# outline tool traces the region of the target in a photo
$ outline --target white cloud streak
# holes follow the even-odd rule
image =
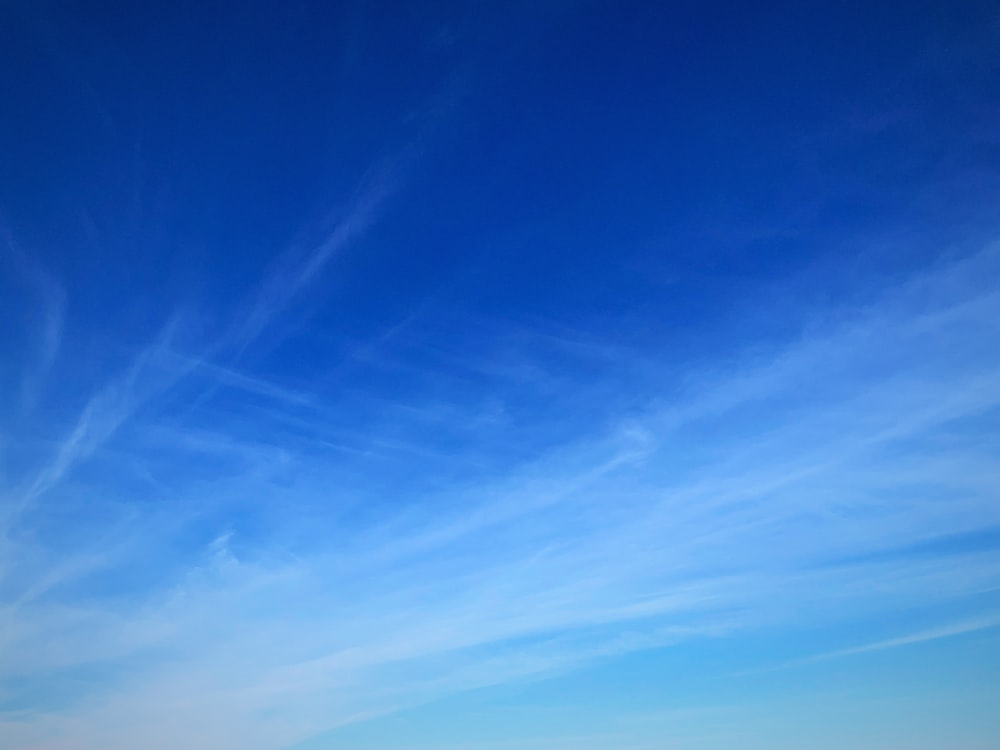
[[[67,559],[39,540],[19,581],[6,580],[0,679],[8,684],[100,671],[86,694],[9,710],[0,729],[15,748],[281,748],[327,729],[463,689],[552,673],[619,653],[702,637],[732,637],[751,628],[809,623],[810,618],[861,618],[917,603],[959,601],[1000,588],[1000,561],[991,550],[920,556],[906,552],[921,541],[1000,526],[993,459],[977,449],[1000,402],[1000,261],[993,250],[926,273],[863,311],[772,354],[719,373],[691,373],[689,392],[670,402],[650,394],[646,411],[600,427],[520,468],[440,488],[430,495],[371,498],[372,508],[344,500],[343,464],[332,464],[309,447],[270,438],[288,457],[294,479],[250,469],[220,476],[209,486],[176,476],[181,492],[167,508],[150,508],[128,526],[129,542],[75,577],[54,575]],[[138,389],[139,367],[129,381],[97,404],[31,493],[54,486],[72,462],[105,444]],[[320,250],[312,261],[265,292],[240,340],[248,341],[334,250]],[[130,595],[100,593],[132,567],[159,555],[158,582]],[[950,634],[948,627],[865,647],[867,651]],[[212,523],[230,515],[230,509],[258,520],[239,529]],[[900,480],[926,473],[929,459],[942,468],[930,482]]]
[[[906,635],[874,642],[863,645],[820,654],[792,662],[789,666],[803,665],[833,659],[858,655],[919,644],[973,633],[994,628],[1000,626],[1000,614],[953,623],[945,626],[922,630]]]

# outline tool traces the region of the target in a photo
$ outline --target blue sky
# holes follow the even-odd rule
[[[987,3],[608,3],[564,2],[4,3],[0,6],[0,690],[0,747],[15,749],[441,750],[996,749],[1000,738],[1000,461],[1000,14]]]

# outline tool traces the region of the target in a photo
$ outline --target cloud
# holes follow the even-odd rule
[[[263,282],[240,311],[231,328],[217,345],[223,351],[235,350],[238,355],[256,340],[277,315],[287,310],[291,302],[316,281],[338,255],[361,240],[378,218],[386,211],[391,199],[403,188],[426,149],[431,136],[440,123],[455,106],[464,86],[463,77],[456,75],[447,81],[410,119],[411,131],[403,145],[387,152],[373,162],[362,176],[354,192],[343,205],[329,215],[320,230],[318,239],[304,238],[281,254],[267,272]]]
[[[39,278],[39,295],[41,312],[37,337],[38,347],[34,371],[26,375],[22,383],[22,405],[29,411],[38,397],[37,392],[56,360],[63,338],[66,310],[66,296],[65,291],[54,278],[40,273]]]
[[[27,287],[32,299],[34,313],[32,322],[34,350],[26,359],[29,363],[22,376],[20,405],[23,412],[28,412],[32,409],[38,397],[39,391],[54,363],[61,347],[64,331],[67,300],[66,291],[57,278],[28,256],[6,226],[0,226],[0,233],[3,237],[5,256],[17,278]]]
[[[982,631],[1000,626],[1000,614],[991,616],[962,621],[940,627],[918,631],[907,635],[873,642],[863,645],[824,653],[798,660],[787,666],[795,666],[878,651],[903,647]]]
[[[123,374],[89,399],[68,435],[59,444],[53,457],[17,495],[8,512],[15,517],[29,508],[35,501],[60,482],[69,470],[92,455],[104,445],[143,402],[151,398],[175,381],[183,373],[164,370],[161,355],[168,349],[177,323],[175,319],[161,331],[156,340],[138,355]]]
[[[587,428],[531,460],[412,489],[428,458],[402,452],[381,460],[377,477],[365,451],[331,454],[322,448],[323,435],[279,431],[253,408],[232,424],[210,404],[182,426],[144,415],[122,442],[115,431],[150,392],[143,385],[163,340],[88,409],[31,491],[36,500],[88,455],[109,462],[91,509],[122,525],[119,544],[86,527],[68,553],[37,506],[35,535],[18,538],[19,576],[5,578],[0,681],[10,686],[31,678],[52,686],[88,674],[87,688],[9,708],[2,730],[16,748],[123,748],[282,748],[325,730],[461,690],[557,673],[618,654],[701,638],[733,638],[757,628],[864,617],[906,606],[967,601],[1000,583],[1000,566],[991,550],[958,550],[948,555],[906,554],[922,541],[1000,525],[993,458],[980,447],[1000,401],[1000,348],[982,345],[1000,339],[999,254],[990,251],[929,269],[862,309],[841,311],[770,354],[739,358],[726,370],[689,372],[679,396],[645,393],[645,407],[605,420],[574,422]],[[452,453],[457,463],[516,434],[517,422],[486,425],[463,445],[435,445],[436,432],[400,433],[430,453]],[[212,376],[285,405],[289,399],[327,420],[336,412],[306,386],[292,395],[229,368]],[[119,476],[140,462],[172,488],[163,502],[139,503],[140,491]],[[260,297],[263,321],[316,272],[311,262]],[[868,651],[956,633],[978,620],[863,647]],[[397,427],[376,424],[346,444],[399,438]],[[589,378],[564,369],[559,381],[579,393],[595,393]],[[366,492],[349,481],[357,472],[381,489]],[[459,409],[442,411],[444,423],[463,420]],[[61,500],[73,503],[73,488],[63,488]],[[260,460],[275,450],[284,462]],[[155,451],[140,436],[156,435]]]
[[[154,342],[138,355],[126,371],[92,396],[49,462],[7,511],[16,516],[63,478],[69,469],[98,450],[146,399],[169,388],[192,373],[213,377],[215,381],[190,408],[210,399],[219,385],[235,387],[289,403],[305,403],[309,397],[238,372],[213,360],[217,357],[236,359],[312,284],[335,256],[360,240],[382,212],[390,198],[402,188],[408,173],[419,158],[434,127],[453,104],[458,92],[454,80],[429,101],[420,116],[414,117],[415,129],[404,147],[375,161],[362,177],[354,194],[324,227],[318,240],[292,246],[282,254],[222,332],[202,344],[197,355],[182,354],[171,342],[182,320],[177,316],[170,320]],[[24,391],[28,400],[44,374],[54,362],[62,337],[65,312],[65,292],[53,278],[29,263],[4,226],[7,249],[17,266],[39,290],[43,308],[37,371],[26,376]]]

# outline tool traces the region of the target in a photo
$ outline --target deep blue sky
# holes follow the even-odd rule
[[[166,747],[534,748],[907,747],[995,748],[1000,727],[976,701],[997,695],[998,477],[1000,105],[1000,13],[989,3],[607,3],[2,2],[0,18],[0,651],[0,745],[16,748]]]

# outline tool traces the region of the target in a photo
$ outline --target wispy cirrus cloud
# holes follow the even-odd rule
[[[135,396],[141,367],[95,408],[33,495],[55,488],[72,462],[88,456],[125,465],[144,461],[173,488],[162,504],[100,503],[107,516],[127,526],[127,543],[114,545],[94,529],[82,528],[71,556],[44,535],[21,541],[22,575],[5,580],[4,683],[70,680],[73,675],[95,675],[84,694],[68,686],[63,700],[8,706],[2,729],[18,748],[77,747],[284,747],[327,729],[469,688],[555,673],[615,654],[698,638],[722,638],[774,625],[806,625],[813,618],[864,618],[900,607],[964,601],[1000,586],[1000,563],[992,550],[959,550],[945,556],[906,553],[923,541],[999,526],[994,458],[982,449],[1000,402],[1000,348],[982,345],[1000,340],[999,254],[991,250],[930,268],[861,309],[824,311],[829,322],[765,355],[735,356],[728,370],[690,372],[669,398],[649,387],[644,408],[599,421],[530,461],[419,491],[406,488],[425,460],[401,453],[380,461],[386,495],[364,494],[349,481],[353,473],[373,470],[366,450],[329,456],[322,433],[296,432],[249,406],[237,432],[207,405],[186,428],[161,429],[153,415],[130,427],[128,442],[113,438]],[[483,424],[464,448],[435,446],[437,433],[405,429],[405,424],[382,426],[396,439],[453,455],[453,460],[517,435],[518,423]],[[305,391],[299,403],[317,422],[336,423],[323,394]],[[138,491],[110,474],[99,486],[109,498]],[[259,382],[227,368],[220,379],[259,392]],[[593,394],[593,385],[566,371],[559,382]],[[137,565],[152,575],[138,587],[126,572]],[[247,446],[223,457],[216,448],[226,441]],[[275,292],[261,310],[279,310],[283,296]],[[162,441],[151,455],[143,431]],[[377,428],[346,443],[381,438]],[[83,489],[61,488],[64,503]],[[197,434],[219,438],[210,450]],[[282,403],[288,394],[265,388]],[[280,463],[259,460],[277,451]],[[205,475],[190,467],[208,461]]]
[[[59,483],[74,466],[88,458],[103,446],[144,401],[151,398],[180,376],[180,372],[166,373],[158,359],[169,347],[176,322],[172,322],[161,331],[156,341],[138,355],[123,374],[89,399],[69,433],[57,447],[51,460],[39,470],[27,486],[15,494],[14,502],[8,505],[8,514],[15,517],[26,510],[40,497]]]
[[[374,223],[386,212],[392,199],[404,188],[423,155],[434,132],[455,106],[466,84],[463,75],[454,74],[408,119],[410,127],[404,143],[375,159],[361,177],[354,191],[343,204],[329,213],[316,231],[304,231],[302,238],[277,257],[266,273],[262,282],[238,312],[231,326],[215,345],[225,353],[240,353],[258,338],[277,316],[286,310],[292,301],[314,283],[335,258],[346,249],[362,240]]]
[[[102,446],[150,395],[167,389],[194,372],[213,379],[197,403],[205,401],[220,386],[234,387],[285,401],[308,398],[231,369],[220,362],[235,360],[318,278],[334,257],[359,241],[386,209],[387,202],[403,187],[436,124],[450,108],[459,88],[453,79],[413,120],[414,129],[404,146],[377,159],[362,176],[353,195],[329,217],[319,231],[287,248],[277,259],[245,301],[233,313],[228,324],[199,341],[175,342],[173,338],[184,321],[176,314],[126,369],[90,398],[48,462],[8,506],[6,515],[16,515],[63,479],[68,470]],[[25,405],[35,398],[33,393],[56,358],[63,334],[67,294],[56,279],[33,265],[7,229],[3,229],[8,252],[20,272],[37,291],[41,305],[37,366],[26,372],[22,390]],[[194,348],[195,354],[182,353],[185,346]]]
[[[30,297],[31,321],[27,323],[31,329],[32,351],[25,359],[28,364],[24,369],[20,385],[20,405],[22,411],[29,412],[37,401],[39,392],[58,355],[64,334],[67,300],[66,291],[53,275],[31,260],[6,226],[0,226],[0,233],[3,243],[3,260],[12,272],[12,276],[25,287]]]
[[[919,631],[862,645],[819,654],[789,663],[785,666],[798,666],[833,659],[864,654],[872,652],[905,647],[978,632],[995,628],[1000,626],[1000,614],[952,623],[947,625]]]

